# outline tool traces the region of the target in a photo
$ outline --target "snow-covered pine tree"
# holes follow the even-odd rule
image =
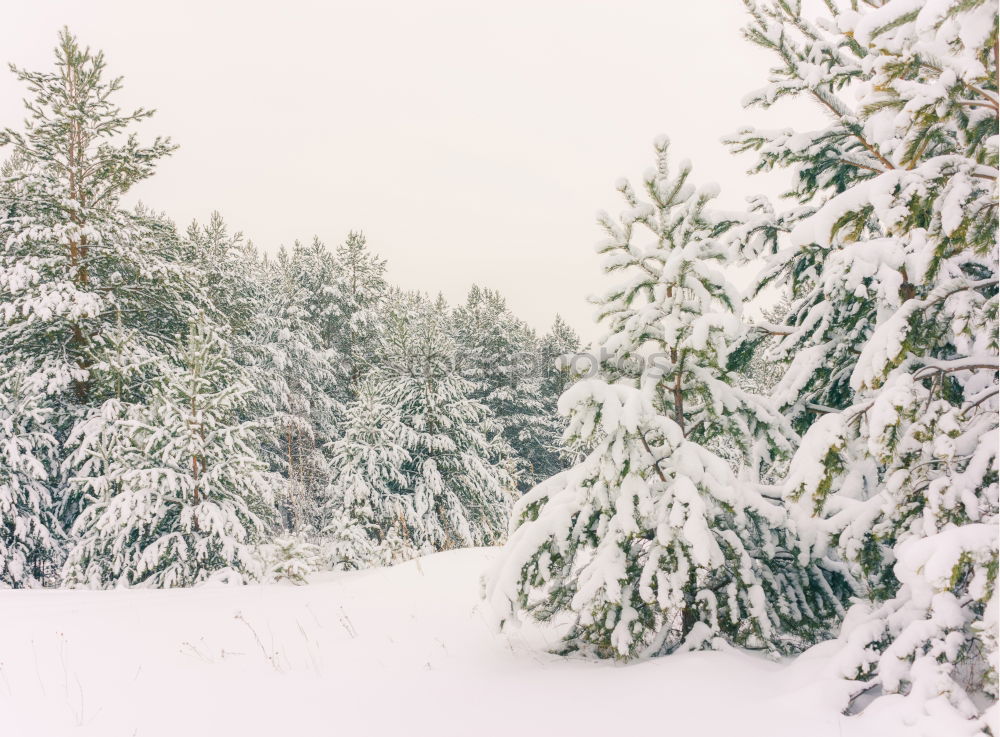
[[[362,550],[369,544],[379,558],[396,558],[457,547],[494,544],[503,538],[513,497],[512,480],[504,469],[498,443],[491,440],[497,430],[488,408],[472,398],[473,386],[456,371],[455,345],[449,333],[449,309],[442,299],[432,302],[417,294],[393,294],[383,334],[383,365],[370,374],[358,399],[350,405],[343,438],[334,445],[333,455],[339,468],[330,493],[329,514],[334,534],[368,535],[343,545]]]
[[[320,510],[324,493],[330,477],[330,468],[323,448],[337,435],[336,424],[344,409],[336,397],[340,392],[336,367],[338,358],[334,351],[324,346],[322,332],[331,304],[332,257],[320,241],[316,240],[306,248],[297,242],[289,252],[282,249],[274,263],[267,265],[263,274],[265,298],[254,323],[251,339],[251,378],[265,404],[258,409],[264,432],[264,451],[271,467],[287,480],[278,503],[285,525],[290,531],[309,534],[322,523]]]
[[[158,160],[174,149],[168,140],[157,138],[148,146],[141,145],[133,134],[122,138],[127,129],[153,113],[142,109],[124,115],[112,100],[123,84],[120,78],[106,80],[103,54],[83,49],[65,29],[56,48],[56,72],[32,72],[14,69],[19,79],[27,84],[32,97],[26,101],[29,116],[23,133],[6,128],[0,135],[0,142],[11,147],[17,160],[3,188],[5,241],[0,269],[5,305],[2,343],[33,364],[43,356],[62,362],[58,380],[71,389],[78,404],[93,404],[91,367],[100,360],[101,344],[95,341],[107,325],[120,321],[137,326],[149,342],[176,332],[186,321],[185,301],[177,295],[190,287],[189,272],[179,262],[175,240],[160,240],[147,215],[119,210],[119,199],[133,184],[151,175]]]
[[[748,2],[751,16],[747,37],[780,57],[770,85],[749,98],[764,107],[783,97],[805,97],[829,110],[830,124],[811,132],[744,130],[732,140],[737,149],[760,152],[759,168],[792,167],[797,206],[781,214],[759,199],[756,218],[743,234],[751,256],[765,251],[770,264],[763,280],[790,278],[793,305],[785,324],[762,327],[782,336],[777,350],[791,359],[776,396],[801,427],[808,427],[784,485],[804,548],[821,555],[832,545],[868,580],[870,601],[853,607],[842,628],[841,675],[858,680],[858,688],[907,695],[912,720],[928,735],[1000,733],[997,697],[997,390],[997,187],[998,165],[997,3],[993,0],[852,4],[832,2],[816,21],[805,18],[798,2]]]
[[[295,319],[309,323],[316,332],[318,340],[325,346],[332,326],[336,321],[336,308],[334,302],[336,295],[334,281],[337,268],[333,254],[318,237],[314,237],[308,245],[296,240],[290,249],[283,247],[279,250],[274,266],[287,300],[287,310],[294,312]]]
[[[497,426],[488,408],[473,398],[474,389],[456,370],[456,348],[449,332],[449,308],[441,297],[432,303],[416,296],[403,302],[403,310],[392,317],[387,329],[386,367],[380,392],[399,412],[401,422],[414,433],[409,444],[410,462],[404,465],[416,512],[422,524],[414,540],[417,547],[438,549],[495,544],[504,538],[513,496],[513,481],[503,467],[503,448],[493,438]]]
[[[328,560],[335,569],[361,568],[394,563],[414,557],[421,551],[416,547],[417,534],[423,523],[417,515],[410,483],[405,471],[413,459],[406,447],[416,447],[416,434],[401,421],[399,409],[381,397],[381,384],[375,376],[361,384],[355,400],[348,405],[342,435],[331,447],[330,459],[336,475],[328,491],[328,519],[324,532]]]
[[[538,372],[540,376],[540,398],[543,406],[545,426],[544,441],[545,454],[538,458],[534,464],[536,483],[548,478],[565,469],[569,464],[570,454],[562,445],[562,437],[566,429],[566,420],[558,413],[558,400],[575,379],[573,375],[574,359],[581,347],[580,337],[560,315],[556,315],[551,328],[541,339],[538,346]]]
[[[349,401],[355,397],[366,373],[380,361],[376,351],[380,343],[379,336],[381,321],[380,311],[383,307],[388,291],[385,278],[386,262],[368,250],[364,233],[352,231],[336,250],[330,291],[332,303],[321,326],[321,334],[325,346],[331,349],[337,357],[335,368],[338,376],[339,397],[344,401]]]
[[[24,131],[0,130],[0,143],[12,150],[0,186],[0,358],[6,376],[16,369],[19,387],[44,387],[31,406],[39,409],[28,418],[11,418],[11,422],[41,437],[64,441],[77,421],[83,421],[108,398],[144,390],[120,385],[124,356],[115,352],[124,345],[136,355],[165,354],[186,323],[194,287],[190,269],[181,262],[176,234],[169,222],[142,209],[123,211],[119,199],[137,182],[151,175],[158,160],[172,151],[173,145],[159,137],[146,147],[127,129],[152,115],[150,111],[121,112],[114,101],[122,79],[106,79],[104,56],[82,48],[66,30],[60,34],[54,73],[13,70],[30,91]],[[45,466],[45,474],[35,480],[49,489],[45,497],[58,504],[68,525],[79,507],[65,498],[61,462],[65,451],[60,449],[34,457]],[[47,511],[41,519],[54,519]]]
[[[554,423],[546,410],[541,391],[542,376],[538,365],[539,345],[534,331],[510,312],[504,298],[496,291],[474,286],[470,290],[465,303],[454,310],[453,320],[460,372],[474,386],[473,396],[489,409],[496,421],[500,438],[509,445],[511,456],[511,471],[520,489],[526,490],[545,477],[543,469],[557,464],[552,447]]]
[[[45,371],[29,371],[0,357],[0,487],[0,588],[20,588],[37,586],[54,577],[54,568],[61,560],[61,548],[64,541],[50,486],[50,471],[56,467],[57,440],[49,430],[49,417],[52,411],[48,399]]]
[[[730,344],[740,335],[739,298],[718,267],[727,254],[721,238],[731,223],[707,208],[717,189],[689,184],[690,165],[684,161],[674,175],[669,172],[666,136],[655,142],[656,164],[645,176],[646,201],[624,179],[618,183],[627,207],[617,222],[603,212],[598,218],[608,237],[599,247],[607,273],[621,277],[598,302],[606,333],[597,344],[598,378],[580,380],[561,397],[560,407],[571,419],[567,439],[584,453],[582,460],[528,493],[515,507],[515,525],[505,551],[488,577],[487,594],[506,622],[523,614],[541,620],[570,618],[564,648],[602,657],[626,658],[709,645],[720,639],[742,646],[786,653],[824,635],[842,612],[839,601],[848,585],[834,566],[798,565],[784,525],[784,511],[734,474],[728,463],[704,445],[725,438],[742,450],[753,470],[790,451],[794,432],[764,401],[729,385],[725,368]]]
[[[581,340],[579,335],[561,316],[557,314],[549,330],[539,341],[539,350],[541,358],[541,390],[543,397],[557,399],[573,383],[572,368],[572,359],[581,348]]]
[[[255,544],[261,540],[271,518],[270,479],[259,462],[253,429],[238,419],[236,409],[245,388],[225,346],[203,315],[192,320],[180,367],[165,368],[161,385],[146,405],[109,400],[100,413],[75,429],[76,450],[67,463],[80,470],[70,482],[79,486],[87,501],[73,528],[76,545],[70,552],[63,570],[67,585],[94,587],[137,584],[160,587],[191,586],[217,574],[253,578],[260,574]]]
[[[185,260],[195,266],[202,289],[200,295],[204,300],[203,308],[216,323],[224,325],[233,338],[235,360],[241,360],[241,354],[247,351],[246,344],[259,327],[258,322],[267,289],[262,271],[263,265],[254,245],[239,232],[231,233],[221,214],[216,211],[211,214],[207,224],[201,225],[195,221],[188,226],[183,244]]]

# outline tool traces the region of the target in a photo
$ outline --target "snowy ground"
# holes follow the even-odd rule
[[[840,684],[821,676],[826,660],[820,653],[780,665],[743,653],[693,652],[629,666],[558,658],[537,650],[537,632],[529,644],[523,633],[498,634],[478,597],[480,574],[494,550],[465,550],[440,554],[389,569],[346,574],[323,574],[308,586],[281,585],[162,591],[0,591],[0,732],[6,737],[85,735],[307,735],[566,736],[641,734],[759,737],[887,737],[904,733],[889,713],[845,718],[838,713]]]

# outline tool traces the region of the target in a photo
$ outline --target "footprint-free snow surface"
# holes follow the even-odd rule
[[[388,569],[315,576],[310,584],[158,590],[72,591],[0,591],[0,733],[6,737],[92,735],[101,737],[163,735],[314,735],[501,736],[510,737],[645,734],[710,737],[891,737],[910,734],[887,705],[858,717],[842,717],[843,683],[829,677],[824,647],[787,664],[737,652],[690,652],[626,666],[548,655],[542,632],[498,631],[479,595],[479,577],[496,551],[476,549],[439,554]]]

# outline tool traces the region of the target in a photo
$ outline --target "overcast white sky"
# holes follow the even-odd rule
[[[748,194],[779,191],[786,178],[746,177],[749,157],[732,157],[718,140],[744,124],[784,126],[813,116],[810,110],[748,112],[739,105],[744,94],[765,83],[770,58],[741,39],[744,11],[739,0],[569,0],[271,1],[138,2],[21,0],[5,6],[0,41],[3,59],[31,68],[50,67],[58,28],[67,24],[86,44],[105,50],[112,73],[126,76],[122,104],[155,107],[159,113],[142,127],[145,135],[168,134],[182,147],[136,195],[183,226],[193,218],[204,219],[215,209],[267,251],[314,234],[333,246],[351,229],[362,229],[374,249],[388,259],[393,281],[459,301],[473,282],[500,289],[516,312],[541,329],[559,312],[589,337],[592,310],[584,298],[605,287],[593,246],[601,236],[593,220],[596,209],[619,210],[614,181],[624,175],[638,179],[651,161],[651,139],[661,131],[671,136],[675,158],[692,158],[696,180],[722,183],[722,205],[737,208]],[[0,125],[20,125],[23,90],[10,73],[0,72]]]

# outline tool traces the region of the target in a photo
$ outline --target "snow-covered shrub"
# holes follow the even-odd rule
[[[320,546],[297,535],[283,535],[274,538],[272,542],[259,546],[259,552],[265,581],[289,581],[298,585],[307,583],[308,575],[323,568],[323,554]]]

